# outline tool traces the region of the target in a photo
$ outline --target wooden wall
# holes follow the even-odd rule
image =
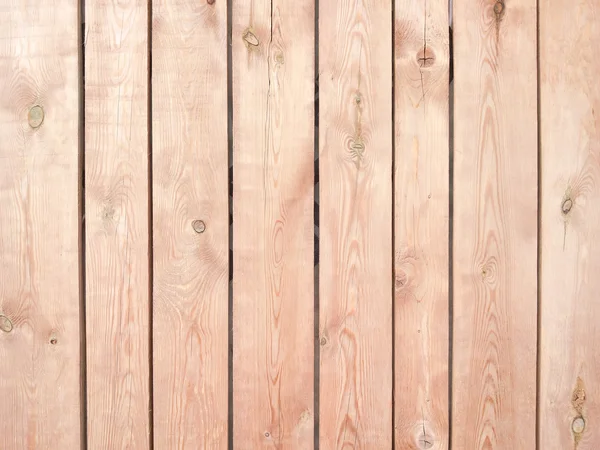
[[[590,1],[466,0],[449,7],[448,0],[0,0],[0,449],[126,449],[135,450],[206,449],[597,450],[600,446],[600,131],[599,65],[594,58],[600,39],[600,6]]]

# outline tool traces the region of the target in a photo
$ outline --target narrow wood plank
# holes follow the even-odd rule
[[[0,5],[0,396],[0,446],[3,450],[80,448],[80,348],[79,205],[78,154],[79,126],[78,36],[79,32],[78,1],[58,0],[46,2],[28,2],[1,0]]]
[[[535,448],[536,398],[537,289],[537,94],[536,45],[536,0],[457,2],[454,6],[454,69],[455,73],[454,124],[454,212],[453,275],[454,281],[453,406],[453,447],[468,449],[515,449]]]
[[[448,449],[449,441],[448,369],[449,331],[449,266],[449,59],[448,2],[439,0],[420,2],[409,0],[395,0],[395,184],[394,188],[395,278],[395,419],[395,449]]]
[[[319,75],[320,115],[319,125],[320,229],[320,449],[365,448],[388,449],[392,447],[392,295],[392,132],[392,6],[390,1],[368,0],[357,2],[333,0],[319,2]]]
[[[225,0],[208,1],[186,0],[153,0],[152,42],[153,206],[154,280],[153,329],[154,419],[155,449],[225,449],[227,445],[228,383],[228,190],[227,107],[227,4]]]
[[[148,221],[148,60],[147,56],[148,22],[148,2],[144,0],[86,0],[85,55],[85,178],[86,248],[87,440],[89,448],[117,449],[132,448],[143,450],[149,448],[149,276]]]
[[[540,274],[541,312],[539,427],[539,449],[558,448],[582,450],[598,449],[600,441],[600,319],[600,304],[598,300],[600,289],[600,114],[600,87],[598,83],[600,64],[597,58],[597,49],[600,42],[600,27],[597,22],[600,6],[597,2],[543,1],[539,5],[540,32],[541,218]]]
[[[313,276],[314,86],[314,1],[258,0],[248,1],[236,0],[233,4],[233,136],[234,142],[233,243],[234,267],[233,286],[233,441],[235,449],[279,448],[308,449],[313,448],[314,300]]]

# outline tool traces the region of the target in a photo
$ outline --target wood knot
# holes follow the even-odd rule
[[[275,55],[275,60],[276,64],[281,65],[285,64],[284,63],[284,56],[282,52],[277,52]]]
[[[407,275],[404,271],[400,270],[399,269],[396,273],[395,278],[395,285],[396,289],[399,289],[403,288],[406,284],[408,280],[408,276]]]
[[[417,443],[419,449],[430,449],[433,447],[434,443],[434,438],[431,436],[427,434],[424,433],[419,436]]]
[[[324,336],[320,338],[320,345],[323,346],[327,345],[327,338]]]
[[[214,5],[215,1],[216,0],[207,0],[207,4],[212,5]]]
[[[12,322],[9,318],[4,315],[0,315],[0,330],[6,333],[8,333],[12,331],[13,330],[13,326]]]
[[[58,340],[54,337],[50,339],[50,344],[52,345],[56,345],[58,342]]]
[[[265,438],[270,438],[270,434],[267,430],[264,434]]]
[[[42,124],[44,120],[44,113],[43,108],[39,105],[35,105],[30,108],[28,115],[28,121],[31,128],[35,129],[39,128]]]
[[[192,226],[195,232],[200,234],[204,232],[206,228],[205,222],[201,220],[195,220],[192,222]]]
[[[573,433],[578,434],[584,433],[583,432],[585,428],[585,421],[583,417],[577,417],[573,420],[572,425],[572,429]]]
[[[434,51],[429,47],[421,48],[417,54],[417,61],[420,67],[425,68],[431,67],[435,62],[436,57]]]
[[[245,43],[249,46],[255,47],[259,46],[259,40],[255,34],[249,29],[247,29],[244,33],[242,37]]]
[[[495,15],[498,20],[502,18],[504,14],[505,10],[505,6],[504,1],[500,0],[495,2],[493,9]]]
[[[564,200],[561,206],[561,208],[563,215],[567,215],[570,211],[572,209],[573,203],[572,199],[568,198]]]

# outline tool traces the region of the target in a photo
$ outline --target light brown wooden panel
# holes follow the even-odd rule
[[[154,284],[153,325],[154,434],[156,449],[223,449],[227,448],[228,377],[228,184],[227,109],[227,1],[154,0],[152,6],[152,121]]]
[[[396,0],[395,7],[395,196],[394,226],[395,262],[395,447],[401,449],[447,449],[449,429],[448,380],[449,319],[448,274],[449,222],[449,46],[447,1],[416,2],[412,0]]]
[[[392,6],[390,1],[368,0],[357,2],[333,0],[319,2],[319,73],[320,117],[319,121],[320,239],[320,449],[365,448],[389,449],[392,445],[392,325],[392,151]]]
[[[0,4],[0,399],[0,446],[3,450],[80,448],[80,297],[79,254],[80,238],[78,158],[79,122],[79,25],[78,2],[71,0],[32,2],[2,0]]]
[[[598,296],[600,291],[600,88],[598,81],[600,66],[597,57],[600,34],[597,18],[600,13],[600,5],[596,2],[543,1],[539,4],[540,40],[541,200],[541,230],[540,262],[541,318],[539,425],[539,449],[560,449],[596,450],[600,444],[600,304]]]
[[[454,299],[453,386],[453,446],[460,449],[518,449],[535,448],[536,398],[537,290],[537,94],[536,45],[536,0],[508,0],[502,1],[462,1],[454,4],[454,211],[453,256]]]
[[[233,439],[235,449],[279,448],[310,449],[313,445],[314,303],[313,270],[314,40],[314,1],[262,0],[250,1],[234,0],[233,5],[233,142],[234,146],[233,241]]]
[[[87,443],[91,449],[149,448],[149,262],[148,239],[148,40],[148,2],[144,0],[86,0],[85,53],[85,187],[86,237],[87,429]]]

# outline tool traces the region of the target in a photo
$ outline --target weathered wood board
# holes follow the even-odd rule
[[[261,0],[252,2],[234,1],[232,30],[233,72],[233,349],[233,443],[236,449],[274,448],[309,449],[313,447],[314,397],[313,381],[314,315],[313,262],[314,46],[314,1]]]
[[[447,1],[416,2],[411,0],[395,0],[395,174],[394,178],[395,312],[395,374],[394,417],[395,449],[448,449],[449,441],[448,369],[449,359],[449,153],[449,46]]]
[[[363,448],[392,448],[392,424],[392,301],[393,297],[392,270],[392,156],[393,152],[392,91],[392,3],[378,0],[358,2],[333,0],[319,2],[319,97],[320,271],[319,321],[320,361],[320,449]]]
[[[85,74],[85,147],[86,275],[87,443],[89,448],[123,448],[148,449],[150,444],[149,393],[149,334],[150,304],[149,300],[148,141],[148,1],[86,0],[86,25],[84,30]]]
[[[596,450],[600,442],[600,310],[600,158],[600,86],[598,80],[600,65],[597,58],[600,30],[596,19],[600,11],[598,2],[543,1],[539,2],[540,34],[540,137],[541,141],[540,304],[540,350],[539,449],[558,448],[582,450]]]
[[[226,1],[154,0],[152,4],[152,107],[153,267],[153,368],[154,390],[154,449],[227,449],[228,391],[228,158],[227,129],[227,8]]]
[[[537,81],[536,58],[536,2],[532,0],[480,1],[454,3],[453,33],[454,53],[454,157],[453,294],[452,438],[454,447],[468,449],[499,449],[536,448],[537,275]]]
[[[80,342],[80,292],[79,117],[79,30],[78,1],[58,0],[50,2],[0,1],[0,399],[0,446],[3,450],[79,448],[81,439]]]

